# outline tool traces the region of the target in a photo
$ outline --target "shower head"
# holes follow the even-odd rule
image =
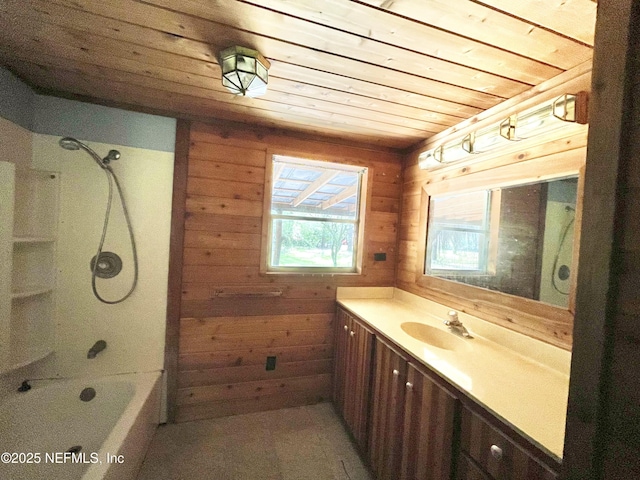
[[[74,150],[79,150],[80,148],[79,142],[75,139],[70,137],[65,137],[60,139],[59,144],[61,147],[67,150],[76,151]]]
[[[70,137],[65,137],[59,140],[59,145],[64,149],[73,151],[81,149],[85,150],[94,160],[100,167],[104,169],[108,169],[107,163],[109,162],[102,159],[89,147],[83,143],[74,138]],[[111,150],[106,158],[110,159]]]

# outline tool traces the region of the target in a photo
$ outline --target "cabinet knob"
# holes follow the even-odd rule
[[[407,390],[412,391],[413,387],[413,384],[409,382],[406,382],[406,386]]]
[[[398,377],[400,372],[398,371],[400,370],[394,369],[392,372],[392,373],[394,377]]]
[[[343,329],[346,331],[348,331],[348,326],[346,325],[344,325]]]
[[[490,450],[492,457],[496,460],[501,460],[503,456],[503,452],[501,448],[500,447],[496,445],[491,445]]]
[[[355,332],[353,331],[351,331],[350,334],[351,337],[354,337],[355,336]]]

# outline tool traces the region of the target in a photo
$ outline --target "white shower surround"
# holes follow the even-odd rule
[[[57,289],[55,354],[45,367],[44,376],[61,378],[111,375],[123,373],[159,370],[163,368],[172,190],[174,153],[117,145],[85,142],[102,157],[111,149],[120,150],[121,158],[111,166],[121,183],[131,218],[137,245],[139,265],[138,287],[129,299],[118,305],[105,305],[95,298],[91,290],[90,260],[95,255],[102,230],[108,192],[106,175],[85,152],[64,150],[58,144],[59,136],[34,134],[33,152],[34,162],[41,168],[60,172],[60,205],[57,253]],[[117,195],[114,195],[111,218],[104,250],[118,253],[124,261],[123,271],[117,277],[107,280],[97,279],[97,288],[106,299],[118,298],[129,290],[133,265],[128,235]],[[106,340],[107,348],[91,361],[86,358],[87,350],[98,340]]]

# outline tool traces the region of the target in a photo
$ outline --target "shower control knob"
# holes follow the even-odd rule
[[[558,278],[563,281],[568,279],[570,275],[570,268],[566,265],[562,265],[558,270]]]

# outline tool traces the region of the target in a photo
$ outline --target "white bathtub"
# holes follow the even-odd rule
[[[0,467],[0,479],[5,480],[92,480],[105,479],[129,480],[135,478],[149,443],[159,422],[161,381],[159,372],[117,375],[95,379],[33,381],[31,391],[15,394],[0,406],[0,453],[3,457]],[[80,400],[81,391],[87,387],[94,388],[96,395],[91,401]],[[78,454],[63,453],[76,446],[83,447]],[[5,452],[11,454],[8,464]]]

